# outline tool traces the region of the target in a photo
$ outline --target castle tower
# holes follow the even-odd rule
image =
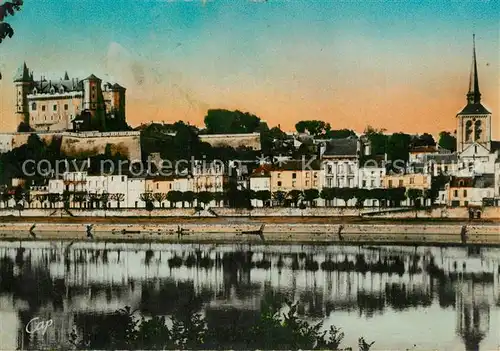
[[[125,96],[126,88],[125,88],[120,85],[116,83],[111,87],[111,109],[115,115],[122,119],[124,122],[125,118]]]
[[[104,104],[101,84],[101,80],[93,74],[83,80],[83,87],[84,93],[82,106],[83,110],[89,110],[93,117],[98,109],[104,109]]]
[[[474,153],[478,153],[477,149],[481,146],[488,151],[491,149],[491,114],[481,103],[481,94],[479,88],[478,74],[476,57],[475,42],[475,36],[473,36],[473,48],[472,65],[470,73],[469,88],[467,95],[467,105],[457,115],[457,151],[459,155],[471,147],[474,147]]]
[[[32,88],[33,84],[33,79],[25,62],[19,69],[14,79],[14,83],[16,91],[16,102],[15,111],[17,124],[26,120],[26,115],[29,114],[29,109],[27,96],[30,92]]]

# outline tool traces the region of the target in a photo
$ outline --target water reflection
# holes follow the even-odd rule
[[[338,326],[348,328],[363,320],[372,320],[378,348],[395,348],[410,347],[418,340],[422,349],[458,347],[468,350],[495,349],[500,342],[492,330],[500,330],[499,249],[411,247],[299,246],[125,244],[42,242],[0,242],[0,319],[12,327],[0,333],[0,346],[6,349],[38,349],[44,346],[57,346],[66,341],[73,325],[85,331],[91,329],[98,319],[110,318],[110,313],[127,305],[145,315],[185,315],[190,311],[201,311],[209,325],[225,335],[236,335],[227,331],[237,328],[242,330],[258,316],[258,311],[263,302],[272,298],[276,301],[299,300],[298,314],[310,320],[336,323],[339,316],[345,323]],[[408,329],[405,339],[408,345],[402,345],[389,333],[378,327],[378,318],[393,316],[394,328],[399,328],[398,319],[409,313],[415,321],[415,330]],[[453,311],[455,323],[442,322],[441,329],[423,345],[417,329],[425,326],[425,317],[445,321],[449,311]],[[52,318],[55,324],[45,335],[25,333],[24,326],[34,317]],[[228,346],[237,347],[237,340],[227,340]]]

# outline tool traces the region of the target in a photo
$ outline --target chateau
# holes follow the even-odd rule
[[[95,130],[97,125],[106,120],[112,120],[125,123],[125,88],[116,83],[114,84],[108,83],[102,84],[102,80],[92,74],[83,80],[69,77],[68,73],[58,80],[48,80],[42,77],[37,81],[24,62],[15,76],[14,81],[16,92],[16,115],[18,124],[22,122],[33,130],[38,131],[49,131],[53,132],[66,131]]]

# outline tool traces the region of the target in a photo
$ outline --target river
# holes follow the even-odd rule
[[[145,316],[177,314],[183,306],[197,307],[205,317],[210,327],[218,328],[235,323],[242,323],[257,313],[265,296],[281,296],[298,302],[300,317],[312,322],[323,321],[326,328],[333,324],[345,333],[344,346],[356,347],[359,336],[375,342],[373,350],[494,350],[500,347],[500,248],[381,246],[246,245],[154,244],[46,241],[0,242],[0,350],[37,349],[64,344],[73,327],[84,328],[103,315],[128,305]],[[34,318],[54,321],[44,332],[27,333],[25,326]]]

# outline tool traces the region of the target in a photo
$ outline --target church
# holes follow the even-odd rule
[[[469,81],[469,88],[466,97],[466,105],[456,116],[457,127],[456,131],[457,149],[457,153],[459,164],[459,172],[465,176],[470,176],[495,173],[495,163],[499,160],[500,141],[492,141],[492,113],[482,104],[479,83],[479,78],[477,66],[475,42],[475,38],[473,38],[473,47],[472,64]]]

